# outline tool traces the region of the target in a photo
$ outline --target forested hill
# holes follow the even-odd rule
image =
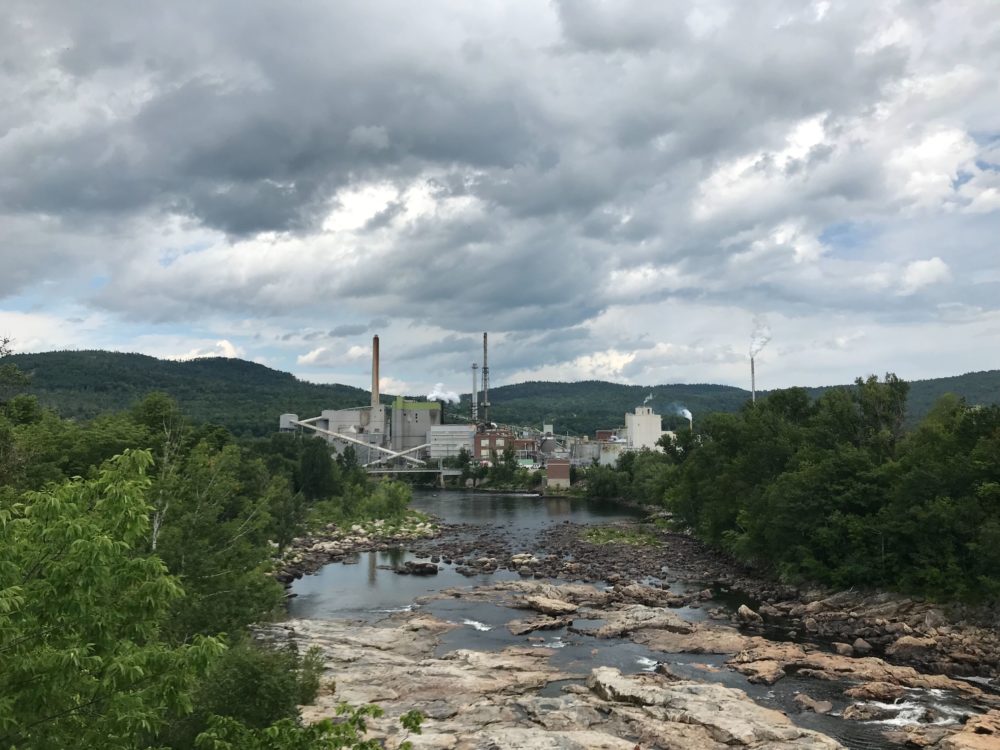
[[[369,392],[346,385],[322,385],[303,382],[292,375],[241,359],[209,358],[186,361],[163,360],[140,354],[99,351],[65,351],[34,354],[16,354],[4,359],[31,375],[30,391],[43,405],[55,408],[65,418],[89,418],[103,412],[125,409],[151,391],[165,391],[178,401],[184,413],[199,421],[221,424],[237,435],[262,435],[275,431],[280,413],[291,412],[304,416],[316,416],[322,409],[341,408],[369,403]]]
[[[552,423],[558,433],[587,434],[602,428],[611,428],[623,425],[625,412],[632,411],[651,395],[648,405],[664,417],[663,424],[667,430],[687,423],[677,413],[682,406],[692,412],[696,425],[699,417],[715,411],[736,412],[752,397],[749,390],[720,385],[706,384],[643,386],[626,385],[599,381],[568,382],[529,382],[490,389],[491,420],[526,425]],[[945,393],[953,393],[966,399],[969,404],[1000,404],[1000,369],[935,379],[911,381],[908,401],[907,422],[912,425],[927,413],[938,398]],[[836,386],[806,389],[813,398]],[[468,413],[468,396],[463,396],[464,413]],[[757,397],[766,397],[767,391],[760,391]]]
[[[145,355],[98,351],[68,351],[13,355],[5,359],[33,376],[30,392],[65,417],[88,418],[103,412],[124,409],[151,391],[164,391],[175,398],[185,412],[197,420],[220,423],[235,433],[263,435],[274,430],[280,413],[291,412],[305,416],[318,414],[323,408],[342,408],[369,403],[368,391],[345,385],[321,385],[304,382],[287,373],[239,359],[210,358],[187,361],[162,360]],[[692,411],[695,419],[714,411],[736,412],[751,397],[748,391],[739,388],[707,384],[636,386],[597,381],[570,382],[529,382],[490,389],[491,417],[494,421],[526,425],[553,424],[558,432],[585,434],[623,424],[624,415],[652,395],[649,405],[664,416],[664,428],[683,424],[676,412],[682,407]],[[1000,371],[989,371],[911,383],[908,418],[912,421],[921,417],[941,394],[951,391],[973,404],[1000,403]],[[451,417],[468,415],[468,394]],[[809,389],[815,397],[826,389]]]
[[[683,384],[648,386],[625,385],[602,381],[562,382],[531,382],[490,389],[491,421],[530,425],[553,424],[557,433],[591,434],[597,429],[618,427],[624,424],[624,413],[633,411],[649,397],[648,405],[664,417],[664,429],[688,423],[677,413],[684,407],[693,413],[695,420],[701,415],[716,411],[732,412],[739,410],[750,397],[749,391],[729,386],[706,384]],[[468,399],[464,395],[463,404],[467,410]]]

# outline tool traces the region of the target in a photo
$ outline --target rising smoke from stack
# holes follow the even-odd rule
[[[654,394],[650,392],[644,399],[642,403],[644,406],[654,399]]]
[[[755,358],[763,349],[771,339],[771,330],[766,320],[761,314],[754,317],[754,326],[751,333],[751,340],[749,349],[751,372],[751,391],[752,403],[756,403],[756,383]]]
[[[449,403],[459,403],[459,397],[457,393],[453,391],[445,391],[443,383],[436,383],[434,387],[426,397],[430,401],[443,401]]]
[[[764,348],[768,344],[772,337],[771,329],[763,315],[759,315],[754,318],[749,351],[750,358],[756,357]]]

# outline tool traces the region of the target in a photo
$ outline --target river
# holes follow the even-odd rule
[[[962,699],[940,691],[912,690],[894,706],[889,707],[890,717],[881,721],[844,721],[838,714],[852,702],[843,696],[844,683],[788,676],[772,686],[751,684],[744,676],[725,667],[727,656],[679,654],[652,651],[626,638],[598,639],[575,631],[601,622],[575,621],[572,627],[537,632],[531,637],[511,635],[505,624],[521,615],[518,611],[486,602],[457,598],[421,600],[444,589],[520,578],[516,572],[502,568],[489,575],[464,576],[455,571],[455,565],[440,563],[437,576],[398,575],[390,569],[407,560],[422,559],[403,549],[364,553],[343,563],[332,564],[294,583],[288,613],[294,618],[329,620],[347,619],[374,622],[400,611],[418,609],[461,626],[442,635],[437,654],[456,649],[496,651],[516,644],[553,648],[552,664],[568,672],[586,674],[595,666],[613,666],[625,673],[652,671],[659,662],[683,678],[718,683],[745,691],[757,703],[786,712],[798,725],[830,735],[851,749],[884,748],[883,729],[908,723],[925,714],[938,723],[955,723],[971,711]],[[534,550],[541,533],[562,522],[591,525],[634,521],[642,514],[615,504],[523,495],[417,491],[412,506],[449,524],[461,524],[460,533],[472,537],[501,537],[513,541],[512,549]],[[717,606],[733,611],[743,600],[731,593],[697,605],[673,610],[683,619],[704,622],[708,610]],[[829,700],[835,708],[827,715],[799,711],[793,699],[801,691],[818,700]],[[679,591],[699,591],[707,585],[702,580],[671,583]],[[564,685],[555,682],[542,690],[542,694],[557,695]]]

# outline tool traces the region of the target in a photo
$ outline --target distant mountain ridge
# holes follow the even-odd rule
[[[65,417],[90,418],[104,412],[125,409],[151,391],[163,391],[174,397],[193,420],[222,424],[238,435],[265,435],[275,430],[280,413],[290,412],[305,416],[318,414],[321,410],[369,404],[369,391],[340,384],[323,385],[301,381],[293,375],[240,359],[208,358],[184,361],[162,360],[148,355],[100,351],[58,351],[33,354],[16,354],[4,359],[32,375],[31,393]],[[490,389],[492,421],[523,425],[553,424],[558,433],[586,434],[623,424],[624,414],[647,401],[663,417],[665,428],[687,424],[676,412],[683,407],[693,412],[695,421],[712,411],[737,412],[751,396],[748,390],[716,384],[628,385],[599,381],[583,381],[567,383],[532,381]],[[909,416],[914,421],[927,412],[938,397],[951,391],[972,403],[1000,403],[1000,369],[935,379],[911,381]],[[469,394],[464,394],[459,405],[448,406],[448,420],[464,420],[469,412]],[[808,388],[815,397],[827,388]]]

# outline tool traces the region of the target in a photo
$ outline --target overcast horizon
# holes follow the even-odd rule
[[[380,334],[384,391],[421,394],[436,386],[467,394],[487,330],[492,386],[531,380],[607,380],[632,384],[717,383],[748,388],[752,332],[770,331],[758,358],[758,388],[847,384],[857,376],[892,371],[909,380],[1000,368],[1000,4],[993,2],[693,2],[685,4],[590,0],[535,2],[379,2],[56,3],[12,0],[0,12],[0,331],[19,353],[73,348],[136,351],[161,357],[238,356],[315,381],[370,387],[370,336]]]

